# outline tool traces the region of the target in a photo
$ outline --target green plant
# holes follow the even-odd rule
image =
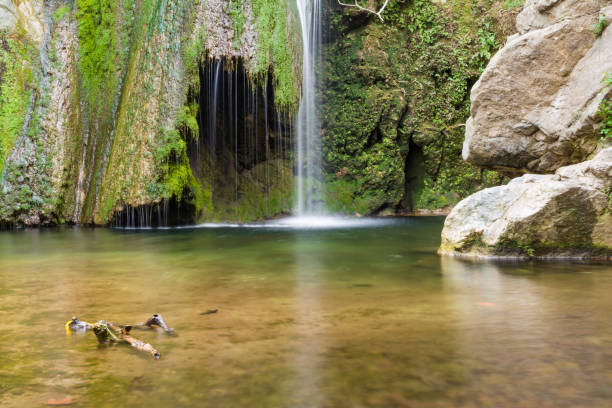
[[[603,32],[607,26],[608,24],[605,14],[601,14],[598,21],[593,27],[594,34],[599,37]]]
[[[518,247],[523,253],[530,257],[532,257],[535,255],[535,251],[530,245],[526,244],[519,244]]]
[[[498,47],[495,35],[491,29],[491,25],[489,22],[485,22],[478,30],[477,35],[479,46],[477,51],[473,58],[477,60],[481,61],[481,70],[486,66],[486,62],[491,58],[492,52],[498,48]]]
[[[471,2],[440,2],[429,0],[413,0],[408,2],[391,2],[385,12],[385,24],[374,19],[365,26],[344,9],[340,17],[331,15],[332,30],[336,32],[336,42],[326,45],[326,75],[322,93],[326,106],[322,113],[324,132],[322,151],[327,174],[328,206],[349,213],[367,214],[389,208],[401,210],[436,209],[451,206],[478,189],[499,184],[506,180],[494,171],[482,171],[461,160],[461,153],[465,131],[464,124],[470,113],[469,89],[476,81],[503,37],[492,14],[474,12]],[[503,0],[497,0],[495,9],[499,10]]]
[[[71,12],[71,8],[67,6],[62,6],[55,10],[52,17],[54,22],[58,22],[59,21],[66,15]]]
[[[504,2],[502,6],[503,10],[510,10],[519,8],[523,6],[524,2],[524,0],[504,0]]]
[[[244,26],[246,22],[246,17],[244,13],[244,0],[231,0],[228,4],[228,8],[227,12],[232,20],[234,27],[234,40],[233,45],[235,49],[239,50],[241,45],[241,38]]]
[[[612,98],[608,97],[602,103],[598,111],[599,117],[600,115],[602,119],[601,128],[601,138],[602,142],[607,142],[612,140]],[[608,73],[603,80],[607,88],[612,87],[612,73]]]
[[[272,67],[275,84],[275,105],[283,109],[293,110],[297,108],[298,98],[297,92],[298,83],[293,66],[293,57],[288,40],[287,14],[288,10],[288,0],[253,0],[253,10],[255,15],[258,38],[257,65],[253,73],[257,80],[265,81]]]
[[[31,61],[35,61],[35,48],[26,41],[24,37],[18,37],[14,39],[7,37],[3,39],[3,33],[0,33],[0,65],[4,71],[0,76],[0,176],[1,178],[5,161],[17,137],[22,130],[27,107],[34,90],[32,86],[35,82],[35,76]]]

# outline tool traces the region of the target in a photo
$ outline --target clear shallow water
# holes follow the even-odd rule
[[[66,229],[0,233],[0,407],[38,407],[50,398],[73,397],[78,406],[131,407],[464,407],[610,407],[612,396],[612,266],[569,264],[505,264],[470,263],[436,256],[442,218],[417,218],[331,229],[269,226],[254,228],[200,228],[154,231]],[[87,321],[103,319],[119,322],[142,321],[157,311],[179,335],[172,337],[142,330],[137,336],[152,343],[163,354],[159,362],[128,347],[98,348],[93,334],[67,336],[63,325],[73,314]],[[215,315],[200,315],[204,310],[219,308]]]

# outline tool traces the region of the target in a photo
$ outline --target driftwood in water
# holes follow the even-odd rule
[[[118,327],[112,324],[111,323],[108,327],[121,341],[129,344],[133,347],[140,351],[148,353],[152,355],[155,359],[159,359],[161,355],[153,346],[148,343],[142,341],[131,336],[129,333],[131,329],[131,326],[126,326],[123,328]]]
[[[146,322],[142,322],[134,324],[124,326],[122,327],[127,327],[139,329],[154,329],[159,327],[169,334],[174,334],[174,329],[168,327],[163,318],[160,314],[153,314]]]
[[[111,324],[101,320],[93,326],[93,331],[97,338],[100,344],[119,343],[121,340],[117,335]]]
[[[214,314],[218,312],[218,309],[210,309],[204,312],[200,313],[200,315],[205,315]]]
[[[67,330],[75,332],[83,332],[92,328],[94,326],[89,323],[79,320],[77,317],[73,316],[70,321],[67,322],[65,326]]]
[[[99,343],[104,344],[125,343],[130,345],[138,350],[151,354],[156,359],[160,358],[161,354],[150,344],[131,336],[130,332],[133,327],[148,328],[153,328],[160,327],[168,333],[174,333],[173,329],[168,327],[161,315],[155,314],[145,322],[137,325],[120,325],[102,320],[95,324],[91,324],[80,320],[76,317],[67,322],[65,326],[67,331],[78,332],[83,332],[92,329]]]

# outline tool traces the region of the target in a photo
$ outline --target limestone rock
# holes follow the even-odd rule
[[[510,38],[504,47],[493,57],[485,71],[472,90],[471,99],[472,103],[471,116],[467,123],[463,154],[465,160],[482,167],[502,169],[513,172],[551,173],[561,167],[587,159],[595,152],[599,136],[597,111],[603,99],[612,93],[602,80],[608,72],[612,72],[612,30],[609,25],[598,37],[593,30],[601,15],[612,22],[612,0],[529,0],[517,20],[518,34]]]
[[[536,29],[540,29],[565,19],[578,17],[596,13],[607,3],[603,0],[527,0],[521,13],[517,16],[516,27],[520,34],[524,34],[529,31]]]
[[[38,43],[42,40],[44,22],[42,17],[43,11],[43,0],[0,0],[0,29],[12,30],[18,22],[32,40]]]
[[[238,40],[234,29],[234,23],[228,13],[229,7],[229,0],[210,0],[202,2],[197,11],[196,26],[205,28],[206,32],[205,39],[205,47],[210,58],[215,58],[220,59],[224,57],[242,57],[247,69],[255,68],[256,64],[257,42],[257,31],[255,25],[255,19],[251,3],[246,1],[243,5],[244,21],[241,36]],[[237,43],[240,48],[235,48]]]
[[[554,175],[525,175],[511,181],[508,185],[485,189],[460,202],[446,219],[442,236],[441,254],[472,256],[513,256],[568,257],[612,259],[612,147],[602,151],[592,160],[558,169]]]
[[[12,29],[14,26],[17,20],[16,12],[12,0],[0,0],[0,29]]]

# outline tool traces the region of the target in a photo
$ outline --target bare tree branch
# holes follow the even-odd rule
[[[367,12],[375,15],[379,18],[381,22],[385,22],[381,15],[384,10],[389,2],[389,0],[385,0],[385,1],[381,8],[377,11],[366,8],[358,4],[358,0],[354,0],[354,4],[350,4],[344,3],[340,0],[338,0],[338,3],[343,6],[350,7],[354,7],[359,9],[359,10]]]

